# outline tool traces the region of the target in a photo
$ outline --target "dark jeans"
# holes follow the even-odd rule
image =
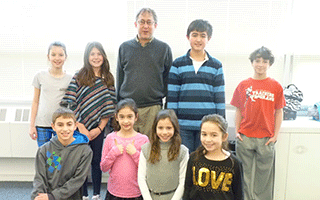
[[[200,145],[201,144],[200,139],[200,130],[185,130],[181,129],[180,131],[180,135],[182,140],[182,144],[183,144],[189,149],[189,153],[191,153],[197,149]]]
[[[142,196],[134,198],[125,198],[117,197],[111,194],[107,191],[106,197],[105,200],[143,200]]]
[[[96,195],[100,194],[101,184],[101,180],[102,172],[100,168],[100,164],[102,153],[103,144],[104,138],[104,132],[103,130],[101,134],[93,140],[89,142],[89,146],[90,146],[93,152],[93,156],[91,164],[91,175],[93,187],[93,195]],[[83,186],[83,196],[88,196],[87,181],[88,180],[86,180]]]

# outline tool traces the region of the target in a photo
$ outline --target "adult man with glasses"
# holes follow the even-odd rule
[[[135,125],[135,130],[142,133],[149,135],[155,115],[162,107],[163,99],[167,94],[167,79],[170,68],[172,64],[172,55],[170,47],[165,43],[153,37],[153,33],[157,27],[157,17],[155,11],[149,8],[143,8],[138,13],[136,17],[135,26],[138,32],[137,36],[133,39],[122,43],[119,49],[119,54],[118,56],[116,88],[118,101],[125,98],[133,98],[138,107],[138,114],[139,118]]]

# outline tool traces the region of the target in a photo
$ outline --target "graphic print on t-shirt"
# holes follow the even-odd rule
[[[192,168],[193,176],[193,184],[197,186],[199,191],[218,193],[230,192],[233,179],[234,169],[230,167],[226,166],[216,166],[208,165],[204,163],[197,162]]]
[[[246,96],[245,107],[246,105],[246,104],[249,98],[250,98],[252,102],[254,102],[258,99],[260,99],[270,101],[274,101],[274,94],[268,91],[264,90],[253,90],[252,86],[251,86],[246,89]]]
[[[60,165],[61,159],[61,157],[57,156],[55,152],[52,152],[52,154],[48,151],[47,150],[47,154],[48,160],[47,158],[47,163],[49,166],[48,171],[51,173],[53,173],[55,169],[60,170],[61,168],[61,163]]]

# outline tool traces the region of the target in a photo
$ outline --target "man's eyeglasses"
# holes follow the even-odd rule
[[[139,20],[137,21],[139,25],[144,25],[145,24],[149,25],[149,26],[154,24],[156,22],[152,21]]]

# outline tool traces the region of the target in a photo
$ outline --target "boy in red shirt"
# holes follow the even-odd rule
[[[230,104],[236,107],[235,125],[237,141],[236,146],[236,154],[243,163],[244,179],[244,193],[245,199],[273,200],[274,179],[275,157],[275,150],[274,145],[277,140],[283,117],[283,108],[285,105],[285,100],[282,86],[275,80],[267,76],[267,71],[274,62],[274,57],[269,49],[262,47],[253,52],[249,58],[252,64],[254,71],[254,76],[243,81],[237,86]]]

